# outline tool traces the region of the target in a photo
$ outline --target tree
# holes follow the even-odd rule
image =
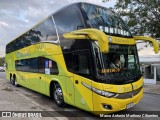
[[[145,33],[150,33],[152,37],[154,37],[159,38],[160,36],[160,21],[159,23],[160,17],[160,0],[117,0],[116,5],[115,3],[115,8],[118,12],[123,18],[126,18],[128,25],[132,33],[136,35],[143,35]]]
[[[0,56],[0,66],[3,66],[5,62],[5,58],[3,57],[1,58]]]

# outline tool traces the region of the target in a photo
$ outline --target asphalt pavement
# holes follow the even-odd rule
[[[18,120],[22,119],[35,120],[39,120],[44,119],[48,120],[52,119],[75,120],[79,120],[83,119],[88,120],[99,120],[100,118],[101,117],[96,117],[93,115],[87,112],[72,106],[68,106],[64,108],[61,108],[56,105],[53,100],[48,97],[28,89],[23,87],[14,87],[10,82],[6,80],[5,75],[5,73],[0,72],[0,112],[5,111],[23,111],[21,112],[29,111],[38,113],[37,112],[39,111],[51,116],[53,117],[39,118],[41,117],[35,118],[11,118],[7,118],[7,120],[11,119]],[[126,114],[126,113],[131,111],[140,113],[145,111],[149,111],[153,114],[154,112],[155,116],[158,111],[160,114],[160,96],[159,91],[160,85],[144,85],[145,89],[144,97],[143,98],[140,103],[129,109],[123,111],[117,114]],[[127,119],[136,120],[149,120],[153,119],[155,120],[159,120],[160,118],[154,117],[134,117],[127,118],[122,116],[120,117],[104,118],[102,119],[121,120]],[[69,114],[80,114],[78,115],[82,117],[66,117],[64,113]],[[0,116],[0,120],[2,119]]]

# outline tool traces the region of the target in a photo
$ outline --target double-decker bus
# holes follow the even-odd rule
[[[38,92],[45,95],[49,96],[54,99],[55,103],[59,106],[64,107],[65,104],[69,104],[90,112],[97,114],[102,112],[109,113],[126,109],[132,107],[142,99],[143,93],[143,79],[140,70],[140,66],[137,52],[136,43],[137,40],[143,40],[152,42],[156,54],[159,48],[156,40],[148,37],[140,36],[132,36],[127,26],[121,18],[114,12],[104,7],[92,4],[79,2],[81,3],[74,3],[55,12],[26,32],[7,44],[6,49],[6,73],[7,79],[11,81],[12,84],[16,86],[20,85]]]

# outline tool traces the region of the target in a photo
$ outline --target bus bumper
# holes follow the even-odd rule
[[[140,103],[138,102],[142,99],[143,95],[144,88],[142,88],[140,92],[136,95],[131,98],[124,99],[110,98],[103,97],[96,94],[93,94],[93,104],[94,108],[92,109],[94,109],[93,113],[97,115],[102,114],[100,113],[107,114],[119,111],[126,109],[127,109],[134,106],[135,104]]]

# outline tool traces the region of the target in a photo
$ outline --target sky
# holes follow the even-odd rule
[[[5,48],[6,44],[7,44],[15,38],[25,32],[40,21],[47,17],[48,16],[55,11],[69,4],[82,1],[83,2],[87,2],[101,5],[107,7],[114,7],[116,0],[108,0],[108,2],[103,3],[102,0],[0,0],[0,57],[1,57],[5,55]]]

